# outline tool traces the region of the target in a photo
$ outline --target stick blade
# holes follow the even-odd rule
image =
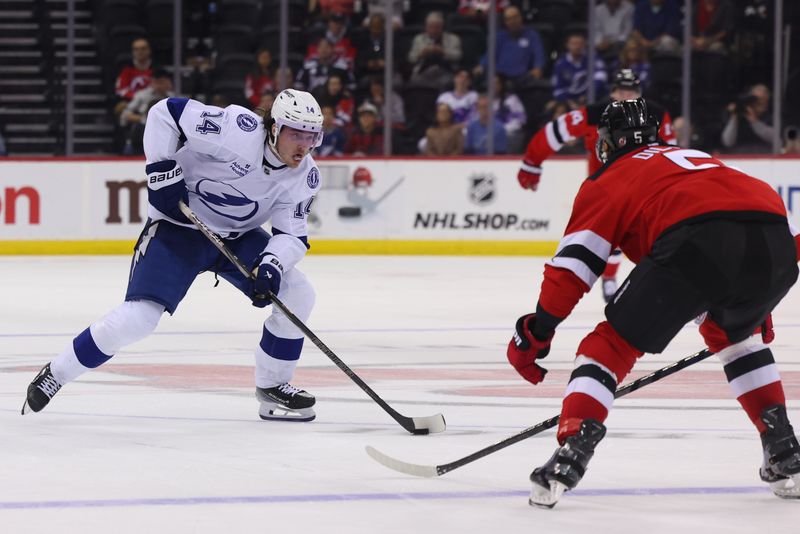
[[[367,453],[372,459],[388,468],[404,474],[420,477],[428,478],[440,476],[436,466],[429,466],[405,462],[391,457],[370,446],[365,447]]]
[[[414,417],[412,418],[414,429],[413,434],[421,435],[439,433],[443,432],[446,428],[446,423],[443,414],[436,414],[436,415],[424,417]]]

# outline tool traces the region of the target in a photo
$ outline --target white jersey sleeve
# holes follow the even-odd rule
[[[160,101],[149,110],[144,135],[144,149],[148,163],[170,159],[184,145],[191,151],[209,156],[215,159],[225,160],[240,156],[253,161],[260,160],[258,152],[264,148],[243,141],[242,137],[257,129],[261,119],[251,111],[235,104],[224,108],[207,105],[191,99],[172,97]]]

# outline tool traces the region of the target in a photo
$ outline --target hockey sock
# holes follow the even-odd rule
[[[602,423],[606,419],[613,404],[617,381],[613,372],[598,362],[585,356],[577,356],[575,363],[575,368],[570,378],[562,405],[557,437],[559,443],[563,445],[566,438],[578,432],[584,419],[593,419]]]
[[[616,249],[612,251],[612,252],[607,261],[605,270],[602,274],[602,279],[612,279],[616,278],[619,267],[622,260],[622,253],[620,249]]]
[[[718,357],[723,363],[726,376],[732,390],[738,401],[760,433],[766,432],[766,427],[759,417],[766,407],[777,404],[785,405],[785,397],[779,373],[770,349],[754,336],[747,340],[733,345],[719,352]]]
[[[292,339],[279,337],[272,333],[265,324],[263,329],[262,338],[255,352],[256,367],[255,365],[256,385],[260,388],[267,388],[289,382],[292,377],[303,346],[304,338]]]
[[[121,347],[142,339],[153,332],[164,309],[162,305],[149,301],[129,301],[123,303],[75,337],[72,343],[61,352],[51,363],[51,371],[61,385],[73,380],[90,369],[98,367],[110,359]]]

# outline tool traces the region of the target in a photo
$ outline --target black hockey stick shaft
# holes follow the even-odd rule
[[[413,434],[426,434],[430,432],[427,428],[417,428],[413,418],[404,416],[391,407],[324,343],[276,296],[270,291],[265,297],[270,299],[273,304],[309,339],[338,367],[371,398],[406,430]],[[181,200],[180,207],[182,212],[240,272],[244,277],[254,280],[254,275],[228,247],[220,237],[205,225],[185,203]]]
[[[560,417],[557,415],[539,423],[503,440],[455,461],[436,466],[437,477],[458,468],[540,433],[557,425]],[[706,349],[672,363],[651,373],[618,388],[615,393],[614,397],[619,398],[670,375],[675,373],[711,356],[712,352]]]

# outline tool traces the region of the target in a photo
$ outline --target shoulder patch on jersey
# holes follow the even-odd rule
[[[307,176],[307,183],[310,188],[314,189],[318,187],[320,181],[319,178],[319,172],[317,167],[312,167]]]
[[[237,125],[245,132],[252,132],[257,128],[258,124],[257,120],[253,117],[247,114],[242,113],[237,116],[236,121]]]

